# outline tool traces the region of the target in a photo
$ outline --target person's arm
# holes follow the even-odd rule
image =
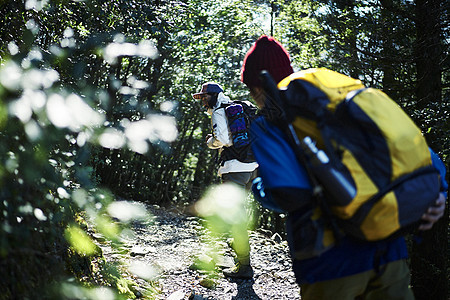
[[[419,226],[419,230],[425,231],[431,229],[434,224],[444,215],[446,198],[447,194],[448,186],[447,182],[445,180],[446,171],[444,163],[440,159],[434,152],[430,149],[431,156],[434,167],[438,170],[440,174],[441,188],[441,192],[436,200],[435,205],[429,208],[426,213],[422,216],[422,220],[426,222]]]
[[[224,109],[218,109],[213,112],[212,117],[212,127],[213,132],[212,136],[208,137],[207,142],[207,146],[212,149],[216,149],[221,148],[224,146],[231,146],[231,144],[228,127],[228,121],[226,117]]]

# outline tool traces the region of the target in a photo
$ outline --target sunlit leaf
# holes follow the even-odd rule
[[[248,215],[246,211],[246,194],[244,189],[234,184],[226,183],[215,186],[211,186],[205,194],[195,205],[195,209],[199,215],[203,217],[206,221],[206,225],[210,229],[212,236],[219,236],[226,234],[230,236],[234,239],[233,248],[240,253],[248,251],[248,246],[249,242],[248,235]],[[214,256],[215,251],[210,255]]]
[[[33,211],[34,210],[31,204],[29,203],[24,204],[26,205],[22,205],[18,207],[18,211],[24,214],[31,214]]]
[[[9,152],[8,155],[8,157],[5,164],[6,169],[11,173],[12,173],[18,168],[19,164],[15,155],[13,152]]]
[[[0,130],[5,126],[7,121],[8,115],[8,110],[1,100],[0,101]]]
[[[10,54],[14,56],[15,55],[19,52],[19,48],[16,43],[12,42],[9,42],[8,45],[8,49],[10,53]]]
[[[125,134],[127,138],[130,149],[139,153],[143,153],[147,152],[148,148],[147,141],[149,138],[153,136],[153,128],[152,123],[147,120],[142,120],[134,122],[130,122],[126,125]]]
[[[106,148],[115,149],[122,148],[120,147],[124,146],[126,141],[124,136],[123,133],[116,129],[112,128],[108,128],[100,135],[99,140],[100,145]]]
[[[172,101],[166,101],[162,103],[161,102],[160,109],[161,111],[166,112],[170,112],[174,110],[176,106],[176,102]]]
[[[96,287],[92,289],[88,290],[87,296],[88,295],[90,299],[95,300],[113,300],[117,299],[116,293],[110,288],[109,287],[105,287],[99,286],[101,287]]]
[[[25,132],[30,140],[32,141],[36,141],[37,140],[42,136],[42,132],[40,127],[39,127],[38,123],[33,120],[31,120],[25,124]]]
[[[80,188],[72,192],[72,199],[78,206],[78,207],[82,208],[89,202],[88,197],[89,197],[88,194],[85,189]]]
[[[60,94],[54,94],[49,97],[47,104],[47,115],[49,119],[56,127],[65,128],[71,125],[71,113],[65,104],[65,99]]]
[[[78,299],[101,300],[113,300],[118,299],[116,294],[111,288],[107,287],[100,287],[88,288],[69,283],[63,283],[61,286],[61,291],[62,295],[69,299]]]
[[[79,131],[84,127],[100,126],[104,121],[104,116],[94,110],[80,97],[78,95],[72,94],[65,98],[58,94],[54,94],[49,97],[46,108],[49,120],[56,126],[62,128],[68,127],[73,131]]]
[[[216,219],[229,225],[234,224],[241,224],[247,220],[245,208],[245,203],[246,195],[244,190],[236,185],[232,184],[221,184],[210,188],[202,198],[195,206],[196,210],[201,216],[212,219]]]
[[[66,229],[65,234],[66,239],[76,252],[83,255],[94,255],[97,251],[97,246],[93,243],[88,235],[82,229],[75,225],[71,225]]]
[[[116,201],[108,205],[107,210],[109,214],[113,217],[118,219],[123,222],[128,222],[134,220],[139,220],[143,221],[150,220],[150,216],[144,204],[136,202],[122,201]]]
[[[90,107],[82,98],[75,94],[70,94],[66,99],[66,104],[71,111],[73,112],[74,126],[75,127],[83,126],[88,127],[97,126],[101,125],[104,121],[104,116],[99,113]]]
[[[70,194],[63,188],[62,187],[58,187],[57,190],[57,192],[60,198],[66,198],[66,199],[70,198]]]
[[[12,114],[18,118],[24,123],[28,122],[31,118],[32,114],[32,110],[31,107],[28,102],[23,98],[21,98],[11,103],[9,107],[9,110]]]
[[[41,209],[37,208],[35,208],[33,212],[34,212],[34,216],[40,221],[46,221],[47,219],[47,218]]]
[[[173,142],[177,138],[178,132],[176,126],[176,122],[175,118],[171,116],[159,115],[153,114],[148,117],[148,119],[151,123],[153,127],[153,132],[156,138],[166,142]]]
[[[136,79],[136,77],[135,76],[131,76],[127,79],[127,83],[133,87],[135,89],[144,89],[150,86],[149,85],[147,82],[140,80]]]
[[[125,43],[112,43],[108,45],[104,48],[103,54],[106,61],[112,64],[117,61],[117,57],[122,56],[136,56],[147,57],[152,59],[157,58],[158,52],[152,41],[146,40],[142,40],[139,44]]]
[[[64,30],[63,35],[66,39],[67,38],[73,37],[74,34],[74,30],[72,28],[68,27]]]
[[[21,78],[23,70],[14,62],[12,61],[7,61],[0,69],[0,84],[7,88],[11,90],[15,90],[19,88],[20,86]]]
[[[121,231],[118,225],[111,220],[110,218],[103,216],[97,216],[95,219],[95,223],[100,233],[104,235],[107,238],[114,241],[118,241],[119,239],[119,235]]]
[[[135,275],[146,280],[153,280],[157,275],[158,277],[158,273],[157,269],[153,266],[149,264],[142,262],[132,262],[128,269]]]
[[[39,30],[39,26],[34,19],[30,19],[26,22],[25,26],[31,33],[36,34]],[[35,0],[31,0],[29,1],[36,2]]]
[[[42,10],[49,1],[50,0],[26,0],[25,5],[25,9],[30,10],[35,10],[39,11]]]

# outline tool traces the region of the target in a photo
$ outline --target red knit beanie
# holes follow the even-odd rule
[[[288,53],[281,44],[272,37],[269,37],[263,34],[250,49],[245,56],[241,72],[241,81],[249,87],[257,87],[261,86],[259,75],[262,70],[267,70],[276,82],[277,83],[286,77],[293,73],[293,71]]]

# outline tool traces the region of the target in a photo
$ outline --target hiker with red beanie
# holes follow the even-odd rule
[[[309,208],[314,196],[310,179],[305,168],[299,165],[290,151],[287,134],[276,126],[276,120],[272,122],[274,108],[264,87],[260,75],[263,70],[267,71],[277,84],[287,77],[294,73],[288,52],[278,41],[271,37],[261,36],[245,55],[241,72],[241,81],[250,89],[250,94],[261,109],[262,117],[252,124],[252,148],[256,159],[259,164],[259,175],[263,178],[253,184],[255,196],[261,203],[270,194],[276,204],[288,214],[286,225],[287,237],[293,263],[293,268],[300,291],[302,300],[333,299],[345,300],[356,299],[414,299],[410,285],[410,273],[406,260],[408,256],[406,243],[403,236],[372,242],[357,239],[346,235],[340,238],[327,236],[327,230],[321,231],[318,219],[311,221],[317,214],[305,218],[305,213]],[[445,192],[448,186],[445,180],[445,167],[438,157],[430,150],[433,165],[441,174],[441,190],[435,206],[430,207],[422,217],[423,223],[418,230],[428,230],[442,216],[445,208]],[[263,189],[265,179],[281,182],[286,188],[277,190]],[[265,168],[259,155],[266,154],[273,155],[276,168]],[[263,137],[273,133],[272,141],[278,141],[280,147],[268,149],[269,145]],[[309,242],[310,255],[298,256],[299,248]],[[334,241],[318,250],[317,241],[328,237]],[[289,184],[295,179],[295,188],[288,188]],[[282,153],[274,153],[276,149],[287,150]],[[293,165],[299,170],[289,173]],[[310,239],[305,241],[305,236]]]

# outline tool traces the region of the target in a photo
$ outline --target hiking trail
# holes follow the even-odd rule
[[[150,206],[149,210],[154,216],[153,221],[145,224],[136,223],[132,227],[133,233],[125,242],[126,254],[120,254],[109,246],[101,245],[107,262],[122,261],[126,265],[142,270],[153,270],[154,274],[153,281],[157,282],[160,292],[155,299],[167,299],[171,300],[192,299],[196,300],[207,299],[216,299],[220,300],[237,299],[300,299],[299,288],[295,281],[294,275],[291,268],[291,261],[287,244],[279,235],[261,230],[249,232],[251,249],[251,264],[254,270],[254,276],[252,280],[228,279],[219,271],[216,277],[212,278],[206,273],[192,267],[196,257],[208,254],[205,250],[207,236],[199,218],[175,212],[171,212],[157,206]],[[222,267],[233,266],[232,252],[226,240],[216,240],[224,248]],[[129,279],[136,283],[139,297],[139,289],[148,286],[148,282],[136,276],[130,276]]]

